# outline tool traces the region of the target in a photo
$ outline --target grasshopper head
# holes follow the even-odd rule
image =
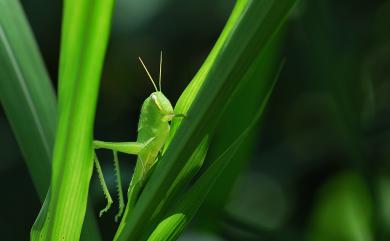
[[[168,99],[162,92],[158,91],[151,93],[150,97],[156,105],[156,106],[160,113],[163,117],[163,120],[167,121],[171,121],[174,116],[175,118],[175,116],[172,105]]]
[[[185,117],[185,115],[181,114],[174,114],[173,108],[171,103],[161,91],[161,82],[162,60],[162,51],[160,54],[160,62],[159,83],[159,90],[157,87],[153,79],[141,58],[139,58],[140,61],[146,72],[156,91],[151,94],[150,97],[151,99],[155,104],[159,112],[162,116],[162,120],[167,122],[172,120],[175,117]]]

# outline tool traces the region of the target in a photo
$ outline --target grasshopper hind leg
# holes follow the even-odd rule
[[[114,161],[114,167],[116,178],[117,186],[118,198],[119,204],[119,208],[118,212],[115,217],[115,222],[117,222],[122,215],[123,211],[125,206],[124,201],[122,188],[120,171],[118,158],[117,153],[116,151],[113,151]]]
[[[120,171],[118,158],[117,151],[113,151],[115,176],[116,176],[117,187],[119,206],[119,210],[115,217],[115,221],[117,222],[121,216],[125,207],[122,188]],[[97,172],[101,186],[107,202],[106,206],[99,212],[99,217],[100,217],[106,212],[109,210],[113,202],[106,183],[104,179],[103,173],[98,159],[96,153],[94,153],[94,160]]]

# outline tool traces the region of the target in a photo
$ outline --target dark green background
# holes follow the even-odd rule
[[[334,195],[336,206],[341,202],[337,197],[348,192],[358,195],[345,206],[354,206],[356,199],[358,208],[371,210],[368,220],[371,237],[375,240],[389,240],[390,218],[390,183],[389,179],[390,147],[390,1],[332,0],[305,1],[301,0],[293,12],[286,27],[281,51],[286,62],[270,100],[250,163],[242,174],[233,193],[225,214],[214,219],[209,217],[196,219],[192,230],[184,235],[183,240],[293,240],[316,239],[316,215],[321,216],[321,209],[325,209],[323,203],[332,203],[329,199]],[[97,139],[117,141],[130,141],[135,139],[139,110],[142,102],[153,89],[136,57],[141,56],[157,80],[159,53],[162,49],[164,54],[163,77],[163,92],[174,102],[194,75],[216,40],[234,4],[233,0],[190,0],[186,1],[170,0],[118,0],[101,86],[94,133]],[[0,110],[0,186],[1,190],[0,207],[0,231],[3,240],[26,240],[31,226],[40,208],[39,201],[13,135],[2,110]],[[61,21],[61,2],[45,0],[23,0],[23,5],[37,40],[54,85],[56,85]],[[105,240],[109,240],[116,228],[113,218],[116,211],[115,206],[110,213],[99,220]],[[115,186],[110,152],[100,152],[106,178],[114,192]],[[134,158],[126,156],[120,156],[124,184],[129,182]],[[90,190],[97,210],[104,205],[104,199],[95,176]],[[335,214],[333,220],[341,226],[346,223]],[[335,176],[339,177],[336,185],[326,184]],[[354,240],[335,235],[332,240]],[[358,203],[363,199],[369,200],[367,205]],[[357,215],[356,219],[365,219],[364,215]],[[363,182],[355,182],[356,177]]]

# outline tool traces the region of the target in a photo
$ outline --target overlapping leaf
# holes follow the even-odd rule
[[[178,177],[183,179],[182,171],[190,169],[192,164],[194,168],[198,167],[200,158],[196,160],[189,157],[196,155],[196,150],[203,141],[211,135],[222,114],[235,90],[257,56],[267,45],[284,21],[295,1],[288,0],[284,1],[244,1],[238,1],[224,30],[215,47],[198,73],[180,98],[175,109],[175,113],[184,113],[188,116],[180,123],[173,123],[172,139],[163,156],[141,195],[134,211],[127,220],[122,220],[122,227],[117,231],[116,240],[143,240],[147,239],[158,223],[158,219],[165,210],[168,201],[180,198],[180,192],[170,192],[176,183],[185,184],[188,180],[178,181]]]
[[[0,99],[19,145],[23,155],[35,187],[42,202],[45,197],[49,186],[51,169],[50,168],[57,118],[57,110],[55,94],[34,38],[19,2],[14,0],[0,0]],[[84,225],[84,230],[88,235],[84,234],[82,240],[100,240],[98,229],[92,209],[89,209]]]
[[[46,209],[38,218],[33,229],[33,238],[40,240],[79,240],[86,208],[90,180],[93,168],[92,149],[92,141],[95,110],[101,72],[110,28],[111,18],[114,1],[66,0],[64,4],[59,81],[58,126],[55,143],[50,191],[50,198]]]

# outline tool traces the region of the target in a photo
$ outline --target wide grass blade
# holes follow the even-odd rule
[[[176,179],[184,168],[192,165],[183,160],[189,160],[200,144],[212,133],[234,92],[260,51],[262,52],[286,18],[295,1],[291,0],[278,1],[266,0],[238,1],[224,30],[210,55],[192,82],[180,98],[175,109],[175,113],[184,113],[188,116],[180,123],[174,123],[172,130],[173,134],[172,139],[162,158],[158,163],[156,168],[140,197],[133,212],[128,217],[123,219],[116,235],[116,240],[145,240],[156,225],[155,218],[163,213],[168,200],[172,199],[170,190],[175,183],[183,183]],[[198,166],[199,162],[195,161],[193,166]]]
[[[212,161],[212,163],[196,181],[185,193],[183,197],[177,202],[172,204],[170,209],[167,213],[167,218],[161,221],[157,227],[148,239],[148,241],[165,240],[176,240],[179,236],[185,227],[192,219],[210,192],[215,186],[217,180],[221,178],[221,175],[225,170],[233,162],[237,152],[240,148],[242,144],[248,137],[256,126],[262,114],[267,103],[277,78],[276,78],[272,85],[268,88],[268,92],[264,97],[261,107],[257,110],[255,115],[251,122],[225,150],[219,157]]]
[[[50,169],[54,139],[57,121],[57,110],[55,94],[45,67],[41,57],[36,43],[19,1],[15,0],[0,0],[0,100],[3,106],[28,168],[34,185],[42,202],[49,188],[51,170]],[[95,218],[91,208],[88,212],[84,226],[84,232],[82,240],[101,240]]]
[[[214,155],[207,154],[207,166],[194,184],[188,185],[184,192],[184,197],[175,196],[178,202],[174,200],[170,203],[166,200],[168,212],[161,212],[156,222],[158,225],[148,240],[175,240],[192,219],[205,200],[218,195],[223,196],[215,198],[214,203],[218,202],[219,206],[215,206],[213,212],[217,212],[222,210],[224,206],[226,197],[236,176],[239,174],[244,162],[247,162],[251,145],[254,139],[255,133],[259,124],[259,120],[268,102],[270,95],[282,69],[283,62],[276,71],[274,67],[277,55],[275,53],[275,49],[279,42],[279,34],[276,39],[267,47],[266,51],[260,53],[238,87],[225,112],[223,117],[244,112],[243,116],[240,115],[232,117],[232,121],[222,117],[223,122],[219,122],[217,130],[224,126],[228,130],[237,129],[230,133],[225,133],[223,138],[215,135],[210,148]],[[249,99],[254,102],[248,103],[248,110],[241,110],[239,103]],[[185,166],[191,166],[194,162],[194,154]],[[194,153],[203,153],[199,146]],[[210,221],[210,216],[201,216],[205,218]],[[180,176],[175,181],[179,180],[186,177]],[[177,182],[172,185],[177,187]],[[267,65],[270,69],[264,69]],[[258,76],[263,77],[258,80]],[[180,174],[187,168],[185,167]]]
[[[58,127],[55,142],[49,203],[47,213],[40,231],[35,233],[38,237],[40,233],[45,237],[41,240],[79,240],[80,234],[86,209],[89,185],[93,167],[92,149],[93,125],[100,77],[108,39],[114,0],[101,0],[97,1],[87,0],[65,0],[64,7],[60,63],[59,80]],[[40,216],[36,223],[43,223]]]

